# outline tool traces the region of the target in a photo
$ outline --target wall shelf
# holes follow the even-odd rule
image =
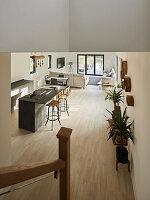
[[[125,76],[124,79],[125,91],[127,92],[131,92],[131,78],[129,76]]]
[[[127,61],[122,61],[122,70],[121,70],[124,75],[127,75],[128,68],[127,65]]]
[[[131,95],[127,95],[126,97],[126,101],[128,106],[134,106],[134,97]]]

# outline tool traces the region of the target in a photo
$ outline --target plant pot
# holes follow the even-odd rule
[[[120,116],[121,114],[121,110],[120,106],[118,106],[114,105],[114,111],[113,111],[116,116],[119,114]]]
[[[121,146],[117,146],[116,149],[116,158],[118,162],[123,163],[123,164],[128,163],[128,151],[125,147],[121,148]]]

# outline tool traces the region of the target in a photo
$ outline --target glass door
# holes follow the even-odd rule
[[[103,59],[104,61],[103,56],[104,55],[99,55],[97,56],[96,54],[95,59],[95,75],[103,75],[103,70],[104,68],[103,63],[104,65]]]
[[[101,76],[103,75],[104,67],[104,55],[92,54],[78,54],[77,57],[77,73],[82,74],[90,75]]]
[[[94,55],[87,55],[86,60],[86,70],[85,71],[87,75],[94,75],[95,73],[95,66]]]
[[[78,55],[77,59],[78,67],[78,73],[83,74],[85,74],[85,55]]]

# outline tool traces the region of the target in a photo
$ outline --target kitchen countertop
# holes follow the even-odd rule
[[[35,103],[40,104],[45,104],[52,99],[58,94],[66,88],[65,86],[58,86],[46,85],[39,89],[34,91],[34,92],[23,97],[19,98],[19,102],[20,100],[22,101],[26,101]]]
[[[24,85],[28,83],[33,82],[33,80],[28,80],[22,79],[18,81],[16,81],[11,83],[11,89],[14,89],[20,86]]]

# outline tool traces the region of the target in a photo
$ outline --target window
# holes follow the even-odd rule
[[[48,56],[48,69],[52,68],[51,67],[51,57],[53,56],[49,55]]]
[[[103,75],[104,67],[104,55],[90,54],[92,55],[84,54],[78,54],[77,57],[77,73],[89,75],[94,75],[101,76]]]
[[[35,62],[33,58],[31,56],[30,59],[30,74],[32,74],[36,72]]]

